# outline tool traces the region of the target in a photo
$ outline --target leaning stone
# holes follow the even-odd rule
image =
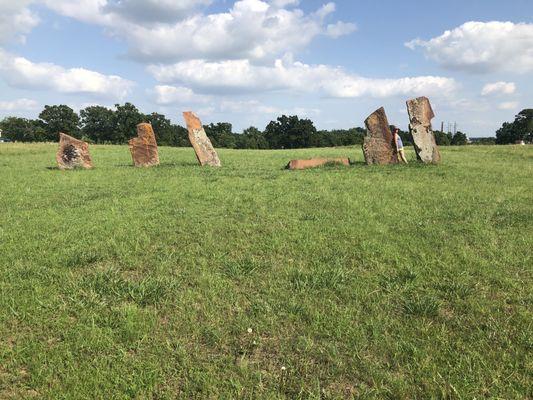
[[[374,112],[364,121],[367,129],[367,135],[364,139],[363,150],[365,161],[368,165],[373,164],[393,164],[398,162],[398,158],[393,140],[393,134],[391,133],[389,123],[383,107]]]
[[[64,133],[60,133],[60,138],[58,151],[56,157],[58,168],[62,170],[78,168],[90,169],[93,168],[92,160],[89,151],[89,147],[88,143],[74,138]]]
[[[329,158],[331,159],[323,158],[313,158],[315,159],[299,160],[291,160],[285,169],[296,170],[301,170],[305,169],[314,168],[326,165],[333,164],[349,166],[351,161],[347,158]]]
[[[409,128],[413,141],[417,158],[425,163],[438,163],[442,159],[432,130],[431,121],[434,117],[434,113],[429,100],[427,97],[420,97],[418,98],[407,101],[407,108],[410,120]]]
[[[199,118],[192,112],[184,112],[183,115],[187,126],[189,139],[196,154],[198,161],[201,166],[207,165],[215,167],[220,167],[221,163],[217,153],[214,148],[203,127]]]
[[[147,123],[141,123],[137,125],[137,137],[130,139],[128,143],[134,164],[137,167],[149,167],[159,165],[158,149],[156,139],[151,124]]]

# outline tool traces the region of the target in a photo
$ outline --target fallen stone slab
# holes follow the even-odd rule
[[[398,163],[398,158],[394,142],[393,135],[390,129],[389,123],[383,107],[381,107],[373,113],[364,121],[367,129],[367,135],[364,139],[363,150],[365,161],[368,165],[374,164],[378,164],[382,165],[387,164],[393,164]]]
[[[72,137],[64,133],[60,133],[59,147],[56,156],[56,161],[59,169],[63,170],[79,168],[89,169],[93,168],[92,160],[89,151],[89,145],[85,142]]]
[[[220,167],[221,163],[217,153],[205,132],[200,120],[193,112],[182,112],[187,126],[189,139],[197,157],[199,163],[202,166],[206,165],[216,167]]]
[[[149,167],[159,165],[158,147],[153,129],[151,123],[141,123],[137,125],[137,137],[133,138],[129,140],[129,148],[132,156],[133,162],[136,167]]]
[[[410,120],[409,129],[412,136],[416,154],[418,159],[425,163],[437,163],[441,161],[441,157],[432,128],[431,121],[435,116],[428,97],[420,97],[406,102]]]
[[[313,159],[307,159],[303,160],[301,159],[291,160],[285,169],[296,170],[301,170],[305,169],[314,168],[326,165],[333,164],[349,166],[351,161],[347,158],[315,158]]]

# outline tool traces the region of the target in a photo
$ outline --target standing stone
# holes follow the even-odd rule
[[[59,147],[56,156],[57,165],[60,170],[79,168],[89,169],[93,168],[92,160],[89,151],[89,145],[85,142],[74,138],[64,133],[60,133]]]
[[[207,165],[215,167],[221,167],[221,162],[210,140],[207,136],[199,118],[192,112],[182,112],[187,126],[189,139],[193,147],[199,162],[201,166]]]
[[[375,164],[393,164],[398,163],[398,158],[395,146],[393,142],[393,134],[391,133],[389,123],[383,107],[382,107],[373,113],[364,121],[367,129],[367,135],[364,139],[363,150],[365,161],[368,165]]]
[[[149,167],[159,165],[158,148],[154,132],[150,123],[141,123],[137,125],[137,137],[130,139],[128,143],[134,164],[137,167]]]
[[[410,120],[409,129],[413,139],[416,155],[417,153],[417,158],[425,163],[438,163],[442,159],[432,130],[431,121],[435,116],[428,98],[426,97],[420,97],[418,98],[407,101],[407,108]]]
[[[312,159],[299,159],[291,160],[285,169],[296,170],[300,170],[319,167],[324,166],[329,164],[334,165],[342,165],[349,166],[351,161],[347,158],[316,158]]]
[[[431,107],[428,97],[419,97],[419,98],[407,101],[407,111],[409,114],[409,131],[414,141],[416,155],[418,159],[426,163],[430,163],[437,164],[441,159],[439,149],[435,137],[431,128],[431,121],[435,116]]]

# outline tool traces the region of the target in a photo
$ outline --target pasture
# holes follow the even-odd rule
[[[434,167],[415,163],[413,151],[408,152],[409,166],[365,166],[360,147],[273,151],[219,150],[222,169],[199,168],[192,148],[160,147],[161,166],[149,169],[133,168],[128,146],[90,146],[95,170],[58,171],[55,167],[56,144],[0,144],[0,398],[130,399],[217,398],[335,399],[350,398],[378,399],[475,398],[525,399],[533,397],[533,284],[533,146],[470,146],[442,148],[443,164]],[[290,158],[350,156],[353,166],[334,166],[302,171],[283,170]]]

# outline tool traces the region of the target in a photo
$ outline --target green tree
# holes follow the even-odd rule
[[[518,132],[521,137],[517,140],[523,140],[529,142],[533,142],[533,109],[523,109],[516,117],[514,123]]]
[[[183,147],[192,147],[188,135],[188,130],[185,128],[179,125],[173,124],[172,127],[174,143],[174,146]]]
[[[501,128],[496,133],[496,144],[511,144],[521,140],[529,142],[533,142],[533,109],[525,109],[516,115],[514,122],[510,123],[508,122],[504,122]]]
[[[309,147],[324,147],[347,146],[358,144],[362,144],[364,139],[365,130],[361,128],[351,128],[349,129],[321,130],[312,135]]]
[[[451,145],[452,140],[454,136],[450,133],[446,133],[441,131],[434,131],[434,135],[436,140],[437,145],[442,146],[447,146]]]
[[[230,123],[223,122],[215,124],[212,123],[208,125],[204,126],[206,133],[212,142],[214,147],[235,148],[236,146],[236,138],[232,131],[232,124]]]
[[[99,106],[90,106],[80,111],[82,130],[82,135],[87,138],[97,143],[113,142],[113,134],[116,128],[115,117],[114,111],[105,107]]]
[[[514,123],[504,122],[501,128],[496,131],[496,144],[509,144],[515,142],[519,136],[515,130]]]
[[[0,123],[0,128],[2,131],[2,136],[12,140],[13,141],[30,142],[35,140],[34,126],[33,121],[24,118],[14,117],[5,117]]]
[[[268,149],[268,143],[264,135],[258,128],[252,126],[243,130],[242,134],[236,136],[236,148],[243,149]]]
[[[174,130],[172,126],[171,121],[161,114],[154,112],[147,116],[147,122],[150,122],[154,131],[158,145],[169,146],[176,146],[176,141],[174,135]]]
[[[131,103],[127,102],[124,105],[116,104],[115,119],[115,129],[112,135],[111,141],[118,144],[125,143],[132,137],[136,136],[136,126],[142,122],[147,122],[148,118],[143,114]]]
[[[265,130],[265,137],[269,144],[269,147],[274,149],[287,148],[291,149],[296,148],[303,148],[310,147],[312,136],[317,134],[317,132],[312,121],[308,119],[301,119],[297,116],[287,116],[283,115],[276,120],[278,121],[271,121],[267,126]]]
[[[451,144],[455,146],[460,145],[465,145],[469,142],[468,141],[467,135],[462,132],[458,131],[453,135],[452,141],[451,139]]]
[[[59,137],[59,133],[62,132],[78,138],[80,132],[79,127],[79,117],[75,111],[66,105],[55,105],[51,106],[45,105],[44,110],[39,114],[39,118],[43,123],[45,134],[47,140],[57,141]]]

